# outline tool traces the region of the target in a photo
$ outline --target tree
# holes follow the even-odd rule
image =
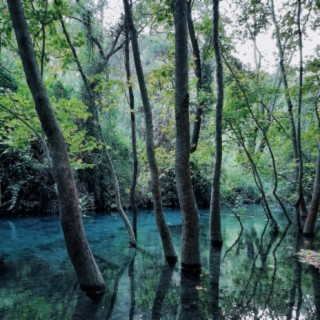
[[[75,269],[81,288],[91,296],[96,297],[102,294],[105,290],[105,284],[102,276],[89,247],[82,224],[78,199],[75,184],[72,176],[72,172],[68,157],[66,145],[61,131],[51,107],[50,101],[42,80],[25,17],[23,7],[20,0],[8,2],[10,14],[13,25],[26,78],[35,103],[35,107],[43,129],[47,137],[52,163],[52,170],[57,186],[60,209],[60,217],[66,243],[68,253]]]
[[[117,175],[114,167],[112,159],[108,151],[101,127],[99,115],[98,111],[95,105],[94,95],[89,83],[88,79],[84,72],[79,60],[75,49],[72,43],[63,20],[61,13],[59,11],[59,18],[63,32],[67,40],[69,46],[71,50],[75,61],[84,83],[89,99],[89,108],[92,114],[92,132],[97,139],[102,145],[102,154],[104,159],[107,163],[111,172],[111,174],[116,201],[116,206],[118,213],[120,217],[123,221],[127,230],[129,238],[129,242],[131,246],[136,247],[136,242],[135,235],[129,220],[127,217],[123,208]]]
[[[129,45],[130,47],[129,28],[126,22],[125,33],[125,44],[124,49],[126,74],[128,90],[129,98],[130,113],[131,129],[132,153],[133,158],[132,173],[132,180],[131,184],[130,197],[131,207],[133,218],[132,222],[134,234],[137,235],[137,221],[138,211],[136,201],[136,190],[138,175],[138,159],[137,148],[136,125],[135,106],[134,95],[131,81],[130,58]]]
[[[316,222],[318,214],[320,203],[320,144],[319,142],[318,148],[318,152],[316,170],[316,174],[314,179],[314,183],[312,197],[310,206],[307,218],[304,226],[303,233],[304,235],[309,236],[313,236]]]
[[[213,45],[215,54],[216,68],[217,99],[216,108],[215,133],[215,158],[213,178],[212,187],[210,209],[210,228],[211,244],[214,245],[221,246],[222,243],[220,215],[220,183],[222,159],[222,117],[224,97],[223,70],[222,60],[220,51],[219,36],[219,0],[213,0]]]
[[[190,132],[189,109],[188,72],[188,36],[187,21],[188,9],[186,0],[174,0],[174,7],[175,45],[175,104],[176,138],[175,168],[177,189],[182,217],[182,234],[181,263],[183,270],[188,273],[190,272],[199,273],[201,269],[201,264],[199,246],[199,216],[196,201],[193,191],[191,179],[189,157],[190,159]]]
[[[153,128],[153,121],[152,112],[149,99],[148,92],[144,75],[141,60],[137,32],[133,20],[131,8],[128,0],[123,0],[126,20],[130,31],[132,48],[136,72],[139,84],[140,92],[144,110],[146,134],[146,142],[147,156],[151,174],[151,188],[153,196],[156,220],[162,243],[166,260],[170,263],[175,263],[177,260],[177,256],[173,244],[169,228],[165,221],[162,202],[158,167],[154,149]]]
[[[298,197],[297,201],[295,205],[296,207],[298,228],[302,231],[303,227],[303,219],[306,217],[307,213],[303,191],[302,185],[302,181],[303,167],[301,154],[300,127],[298,130],[299,134],[297,134],[297,130],[294,117],[293,110],[293,105],[292,98],[290,93],[287,74],[285,66],[285,53],[283,44],[281,40],[281,34],[278,22],[276,18],[274,6],[274,1],[270,0],[270,10],[271,16],[275,29],[275,33],[277,44],[278,51],[279,55],[279,63],[283,87],[290,121],[291,131],[291,138],[293,149],[294,158],[295,164],[295,174],[296,188]],[[300,68],[299,85],[302,83],[302,74]],[[299,43],[302,47],[301,38],[301,31],[300,29],[299,38]],[[301,94],[299,100],[299,102],[301,98]]]

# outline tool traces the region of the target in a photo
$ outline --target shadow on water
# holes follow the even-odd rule
[[[151,319],[154,320],[160,320],[162,317],[162,309],[164,300],[168,291],[170,287],[171,282],[173,273],[175,268],[175,266],[170,265],[166,262],[164,262],[164,264],[161,270],[161,272],[153,303]]]

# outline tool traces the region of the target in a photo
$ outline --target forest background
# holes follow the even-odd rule
[[[319,53],[319,1],[265,1],[252,0],[248,1],[222,1],[220,40],[225,72],[224,82],[225,94],[223,131],[222,202],[237,207],[244,203],[280,203],[293,206],[299,199],[297,188],[297,163],[303,163],[303,175],[300,180],[306,204],[310,202],[315,175],[320,123],[319,108]],[[145,145],[146,133],[141,99],[133,64],[128,78],[126,53],[128,41],[123,15],[108,17],[108,7],[114,5],[109,1],[80,1],[24,1],[24,7],[42,75],[50,96],[53,107],[66,139],[79,194],[80,206],[83,211],[105,212],[117,208],[113,171],[117,175],[123,207],[132,208],[132,175],[138,162],[138,172],[135,198],[137,207],[152,207],[152,196],[150,186],[150,174]],[[0,215],[58,213],[58,202],[42,131],[25,78],[12,31],[9,14],[5,2],[1,5],[0,44],[0,177]],[[179,207],[175,181],[174,52],[174,33],[171,1],[135,1],[133,7],[136,27],[139,35],[140,48],[154,119],[154,133],[156,157],[158,161],[164,206]],[[189,77],[190,107],[192,130],[200,123],[199,140],[192,140],[191,161],[192,179],[198,207],[209,207],[214,154],[215,108],[216,100],[214,75],[215,67],[212,43],[212,1],[190,1],[189,31],[190,35]],[[97,113],[103,136],[112,161],[107,163],[101,160],[102,146],[92,132],[92,110]],[[292,120],[300,135],[302,161],[298,161],[292,146]],[[137,159],[132,153],[132,115],[135,115]],[[94,94],[95,104],[93,110],[88,95],[87,84]],[[133,88],[134,104],[130,106],[130,88]],[[267,51],[261,44],[264,40],[271,49]],[[283,83],[283,69],[286,73],[287,87]],[[302,55],[299,61],[300,38],[302,41]],[[288,96],[292,102],[291,114],[288,106]],[[300,21],[302,37],[299,37],[298,21]]]

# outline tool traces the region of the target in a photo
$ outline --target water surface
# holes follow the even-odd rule
[[[203,269],[201,276],[197,278],[181,276],[179,262],[173,269],[164,263],[160,240],[157,231],[153,214],[149,211],[140,211],[138,230],[139,250],[129,249],[125,227],[116,214],[108,215],[93,215],[83,219],[88,239],[106,282],[107,292],[101,301],[93,303],[80,291],[70,262],[67,255],[58,217],[6,219],[0,219],[0,255],[5,258],[5,267],[0,268],[0,319],[137,319],[320,319],[320,282],[319,271],[313,267],[299,262],[295,255],[301,248],[319,250],[319,239],[312,242],[297,236],[295,225],[287,226],[281,215],[274,210],[282,230],[278,235],[272,234],[260,208],[256,206],[249,206],[240,211],[244,229],[242,233],[238,222],[230,211],[223,210],[222,227],[224,243],[222,250],[210,249],[208,231],[208,210],[200,211],[201,225],[201,254]],[[180,251],[181,219],[179,211],[171,210],[165,213],[177,250]]]

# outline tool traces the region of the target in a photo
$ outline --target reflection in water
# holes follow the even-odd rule
[[[130,281],[130,303],[129,320],[133,320],[134,319],[135,307],[136,302],[135,293],[135,259],[136,251],[129,265],[128,270],[128,274]]]
[[[0,269],[0,319],[108,319],[115,320],[160,319],[247,319],[320,319],[320,279],[318,271],[306,264],[301,264],[295,257],[295,252],[301,248],[307,249],[312,247],[298,238],[294,227],[288,228],[285,219],[281,226],[283,233],[276,236],[269,232],[269,224],[265,225],[265,218],[262,212],[253,213],[251,205],[249,215],[242,214],[244,230],[239,239],[235,242],[240,230],[237,220],[228,212],[223,212],[223,237],[225,245],[221,252],[210,249],[210,241],[208,231],[208,214],[205,210],[201,212],[200,226],[203,273],[202,277],[187,277],[162,265],[163,257],[161,243],[154,222],[154,216],[148,213],[143,214],[139,222],[139,242],[141,247],[131,253],[127,245],[127,235],[122,226],[122,221],[116,217],[98,215],[84,221],[87,236],[93,251],[107,284],[107,294],[98,302],[92,302],[79,290],[70,261],[67,256],[58,217],[15,219],[0,219],[0,251],[5,260],[5,272]],[[178,211],[170,210],[166,215],[174,231],[172,235],[176,247],[180,248],[181,226],[181,216]],[[314,250],[319,251],[320,244],[318,236],[314,243]],[[17,237],[13,237],[12,221],[18,233]],[[281,221],[280,215],[276,220]]]
[[[11,231],[11,236],[13,239],[17,238],[17,233],[16,228],[13,222],[9,221],[7,222],[10,227]]]
[[[211,295],[211,301],[212,319],[219,319],[221,315],[221,313],[219,305],[219,288],[220,272],[221,258],[221,254],[222,248],[220,247],[211,247],[210,252],[210,273]]]
[[[164,300],[168,291],[169,290],[172,277],[175,266],[170,265],[166,262],[165,262],[162,268],[155,296],[153,303],[152,310],[152,317],[151,315],[152,320],[156,320],[161,319],[162,313],[162,309]]]
[[[302,265],[298,260],[296,256],[295,256],[291,259],[293,259],[294,273],[294,277],[292,286],[290,292],[288,307],[287,315],[286,319],[288,320],[293,319],[299,319],[303,297],[302,296],[302,289],[301,284],[302,284],[301,280],[302,272]],[[299,231],[296,232],[295,241],[295,254],[299,252],[302,246],[303,242],[303,240]],[[297,305],[295,308],[296,299],[296,295],[297,297]]]
[[[198,320],[202,319],[200,315],[199,308],[199,288],[201,288],[200,283],[200,275],[191,275],[181,272],[181,283],[180,300],[181,308],[179,320]]]
[[[312,282],[314,293],[315,311],[315,319],[320,319],[320,274],[319,269],[318,269],[311,265],[309,268],[310,273],[312,278]]]
[[[110,302],[110,305],[108,309],[107,315],[105,318],[105,319],[109,319],[111,318],[114,307],[117,297],[119,285],[120,280],[125,270],[129,267],[130,263],[134,260],[136,252],[136,250],[135,249],[131,249],[131,251],[123,263],[121,267],[117,273],[114,282],[114,286],[113,291]]]
[[[73,314],[72,320],[96,320],[100,318],[100,314],[99,314],[101,307],[103,299],[100,299],[96,301],[91,300],[84,292],[80,292],[78,296],[77,302],[74,313]]]

